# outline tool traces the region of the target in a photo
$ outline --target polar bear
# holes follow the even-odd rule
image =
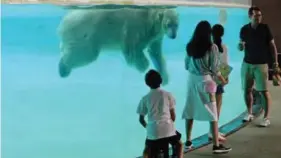
[[[149,66],[149,61],[145,55],[143,50],[147,49],[150,58],[154,66],[163,77],[163,84],[168,84],[168,73],[167,73],[165,60],[162,53],[162,41],[165,34],[171,39],[176,39],[179,22],[178,13],[173,9],[159,9],[145,8],[139,9],[124,8],[120,9],[87,9],[73,10],[66,15],[61,22],[58,28],[58,33],[61,41],[60,45],[61,57],[59,64],[59,75],[64,78],[70,75],[71,71],[76,68],[88,65],[97,59],[101,51],[107,49],[122,52],[126,62],[129,66],[134,67],[140,72],[144,72]]]

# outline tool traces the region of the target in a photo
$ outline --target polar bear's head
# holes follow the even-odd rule
[[[174,39],[177,37],[177,32],[179,23],[178,14],[174,9],[167,9],[163,10],[159,15],[160,20],[161,18],[162,23],[162,27],[164,32],[169,38]]]

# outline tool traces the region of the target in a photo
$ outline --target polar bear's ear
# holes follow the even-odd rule
[[[158,12],[157,17],[158,21],[162,22],[164,17],[164,12]]]

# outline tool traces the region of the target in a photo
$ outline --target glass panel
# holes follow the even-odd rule
[[[212,25],[220,23],[224,25],[225,31],[223,42],[228,48],[230,64],[234,69],[229,78],[230,82],[225,88],[220,124],[220,126],[232,120],[245,110],[241,88],[240,70],[243,54],[237,50],[240,28],[248,22],[247,9],[239,8],[196,6],[188,6],[180,5],[176,8],[167,6],[160,9],[156,7],[139,8],[119,9],[101,9],[97,8],[79,9],[46,4],[42,5],[24,4],[13,5],[9,4],[1,5],[2,13],[2,75],[1,79],[2,115],[2,157],[9,158],[90,158],[96,157],[121,158],[129,158],[140,156],[143,150],[146,135],[146,131],[139,123],[138,116],[136,110],[140,100],[149,90],[144,81],[145,72],[152,68],[159,69],[164,79],[163,89],[172,93],[176,100],[176,127],[182,134],[182,141],[185,141],[185,124],[181,117],[185,103],[187,78],[184,66],[185,48],[190,39],[197,24],[202,20],[208,20]],[[207,122],[195,122],[192,138],[197,137],[209,131],[209,126]],[[225,2],[249,5],[250,1],[240,0],[235,1],[219,0]],[[148,48],[152,49],[151,54],[148,53]]]

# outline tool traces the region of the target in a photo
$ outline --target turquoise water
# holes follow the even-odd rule
[[[59,50],[59,41],[56,31],[58,24],[67,11],[57,6],[43,5],[2,5],[2,96],[2,157],[7,158],[92,158],[96,157],[129,158],[140,156],[144,145],[145,131],[138,122],[138,117],[136,110],[139,100],[148,90],[143,81],[144,75],[126,65],[120,52],[113,52],[106,54],[101,54],[96,62],[88,66],[74,70],[70,77],[64,79],[60,78],[57,69],[60,57]],[[218,23],[219,8],[211,8],[179,7],[180,24],[177,38],[173,40],[164,38],[163,50],[167,63],[167,68],[170,75],[170,82],[164,88],[174,94],[177,104],[177,117],[176,126],[180,132],[184,134],[184,122],[181,117],[185,100],[186,74],[184,67],[185,45],[191,37],[194,28],[200,20],[207,20],[213,24]],[[227,9],[228,16],[227,20],[224,41],[228,45],[231,65],[235,68],[230,77],[230,83],[226,86],[220,123],[222,125],[230,121],[240,114],[245,110],[240,85],[240,64],[244,55],[236,49],[241,26],[248,22],[246,9]],[[206,122],[196,122],[193,132],[194,138],[206,133],[209,126]],[[185,134],[181,140],[185,141]]]

